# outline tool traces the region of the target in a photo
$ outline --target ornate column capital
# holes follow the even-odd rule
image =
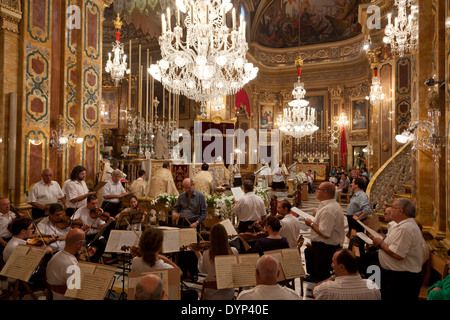
[[[342,86],[336,86],[332,87],[328,87],[328,90],[331,96],[331,99],[336,99],[341,98],[343,97],[344,87]]]
[[[8,30],[15,33],[19,34],[19,24],[22,19],[22,14],[20,2],[19,0],[0,0],[0,30]]]

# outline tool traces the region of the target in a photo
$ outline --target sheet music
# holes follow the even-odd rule
[[[215,263],[216,277],[217,287],[218,289],[229,288],[234,288],[233,280],[233,265],[237,265],[237,255],[222,255],[220,256],[216,256],[214,261]]]
[[[197,241],[197,234],[195,229],[191,228],[180,228],[179,231],[179,242],[177,251],[179,251],[180,247],[191,244],[192,243],[196,243]]]
[[[302,262],[301,257],[297,248],[292,248],[290,249],[282,249],[282,254],[281,265],[283,269],[286,279],[290,279],[302,277],[306,276],[306,274]]]
[[[233,264],[232,267],[233,287],[237,287],[256,286],[255,265],[256,264],[248,263],[244,263],[242,264]]]
[[[373,243],[372,239],[371,239],[365,234],[361,232],[357,232],[357,236],[364,241],[369,244],[372,245]]]
[[[79,262],[78,266],[81,272],[81,289],[68,289],[65,294],[65,296],[77,299],[86,300],[103,300],[106,293],[108,289],[115,274],[116,268],[102,265],[98,264]]]
[[[295,212],[296,213],[302,217],[304,218],[308,218],[312,220],[314,219],[314,216],[311,215],[295,207],[292,207],[291,211]]]
[[[45,254],[45,251],[41,249],[24,245],[17,245],[14,250],[7,262],[1,271],[0,275],[15,279],[18,279],[23,281],[28,282],[31,276],[40,263]]]
[[[106,185],[107,181],[99,181],[97,185],[95,187],[93,191],[97,192],[98,191],[104,187]]]
[[[171,229],[162,230],[164,235],[163,241],[162,248],[161,252],[163,253],[178,252],[180,249],[180,236],[179,238],[180,233],[179,233],[178,229],[170,230]]]
[[[105,252],[113,252],[118,253],[125,252],[120,249],[124,246],[128,246],[129,247],[133,246],[137,246],[139,242],[139,238],[142,232],[137,230],[135,234],[135,232],[131,230],[111,230],[105,250]]]
[[[224,226],[227,232],[228,236],[237,236],[238,234],[235,228],[232,224],[230,220],[229,219],[225,219],[225,220],[218,222]]]
[[[232,193],[236,201],[238,201],[244,197],[245,195],[245,194],[241,188],[242,187],[234,187],[236,188],[231,188]]]
[[[381,238],[382,240],[383,238],[384,237],[369,227],[367,226],[359,220],[356,220],[357,222],[371,234],[372,234],[372,236]]]

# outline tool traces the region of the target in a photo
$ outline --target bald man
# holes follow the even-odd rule
[[[47,168],[42,171],[41,175],[42,179],[38,182],[34,184],[30,190],[27,202],[32,206],[32,218],[35,219],[40,218],[45,216],[51,204],[60,201],[63,205],[65,202],[65,195],[61,189],[60,185],[52,179],[54,174],[52,169]]]
[[[85,232],[80,228],[75,228],[70,230],[66,237],[65,245],[64,249],[55,254],[48,263],[46,273],[48,283],[52,290],[53,296],[53,300],[65,300],[70,299],[64,296],[65,292],[67,289],[67,280],[72,274],[73,270],[70,270],[69,267],[78,265],[78,261],[76,257],[77,254],[83,246],[85,241]]]
[[[315,282],[319,282],[326,279],[330,276],[332,258],[337,249],[342,247],[345,238],[344,223],[345,216],[341,207],[335,199],[335,187],[333,183],[329,182],[323,182],[316,190],[317,198],[320,202],[319,206],[313,213],[314,219],[305,218],[305,224],[311,228],[311,236],[310,234],[311,244],[305,250],[305,259],[307,270],[309,276],[305,278],[306,281]]]
[[[188,226],[192,228],[197,228],[205,219],[208,213],[205,195],[199,191],[195,189],[193,180],[189,178],[183,179],[183,187],[185,191],[179,195],[173,208],[172,219],[176,221],[180,219],[181,225]]]
[[[135,294],[135,300],[163,300],[165,295],[161,278],[153,274],[151,274],[141,277],[140,277],[136,285]]]
[[[301,300],[299,295],[293,290],[289,288],[281,286],[277,283],[277,279],[280,272],[277,260],[273,257],[269,255],[264,255],[258,259],[256,266],[256,271],[255,273],[257,285],[251,289],[242,291],[237,298],[237,300]]]

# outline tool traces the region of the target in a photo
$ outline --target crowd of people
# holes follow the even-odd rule
[[[417,300],[421,284],[421,269],[426,260],[425,243],[418,225],[415,221],[416,208],[410,199],[397,199],[387,211],[387,217],[391,222],[384,238],[373,237],[371,263],[381,269],[381,284],[370,280],[364,272],[360,272],[363,260],[356,257],[350,248],[344,248],[346,220],[349,230],[364,231],[358,221],[363,222],[372,216],[372,208],[364,189],[366,185],[364,178],[370,179],[369,173],[352,169],[347,186],[354,192],[345,213],[336,199],[336,194],[347,179],[346,173],[339,173],[333,167],[329,181],[322,182],[315,190],[319,205],[310,218],[302,218],[292,211],[292,204],[288,199],[277,201],[277,215],[269,214],[263,200],[254,193],[254,182],[250,180],[241,181],[236,170],[234,178],[236,184],[242,183],[244,195],[235,205],[233,213],[240,223],[237,227],[238,237],[231,242],[224,226],[218,223],[213,225],[209,231],[209,247],[201,251],[192,246],[172,256],[162,255],[163,231],[157,227],[144,225],[146,209],[139,204],[138,197],[125,189],[120,182],[121,171],[114,170],[102,191],[103,200],[101,205],[95,191],[89,191],[85,183],[86,169],[77,165],[61,189],[53,178],[53,170],[45,169],[42,173],[42,180],[30,190],[28,203],[33,207],[32,217],[27,217],[19,212],[12,212],[9,199],[0,197],[0,252],[5,264],[17,246],[28,243],[29,239],[47,235],[44,243],[45,255],[38,270],[29,281],[33,287],[43,287],[43,280],[50,287],[54,300],[67,299],[64,294],[70,274],[66,271],[83,259],[95,263],[112,264],[117,260],[117,256],[105,257],[105,248],[111,231],[117,227],[142,232],[131,261],[131,271],[140,273],[161,270],[173,269],[180,276],[180,284],[187,279],[197,283],[199,273],[206,274],[205,282],[216,282],[215,256],[257,253],[260,257],[255,267],[256,287],[246,288],[235,295],[236,288],[217,289],[213,286],[206,289],[203,298],[209,300],[301,300],[299,294],[278,281],[280,266],[276,259],[264,252],[280,249],[295,248],[304,253],[307,275],[304,280],[315,283],[311,293],[314,299],[349,300],[356,299],[385,300],[398,299],[398,292],[403,292],[401,299]],[[198,179],[187,178],[183,180],[183,191],[179,194],[171,212],[172,220],[178,227],[193,228],[200,236],[200,229],[208,214],[205,194],[197,189]],[[152,274],[139,278],[135,288],[135,300],[157,300],[167,298],[160,278]],[[135,224],[119,227],[118,221],[123,213],[143,212],[142,219]],[[439,291],[440,296],[448,297],[448,280],[429,288],[432,293]],[[199,296],[195,290],[186,289],[182,285],[181,300],[197,300]],[[149,188],[138,182],[134,188],[148,194]],[[123,209],[121,198],[129,196],[129,207]],[[262,232],[263,236],[250,240],[246,235]],[[309,241],[305,241],[301,231],[310,230]],[[205,192],[213,190],[212,183],[203,184]],[[140,171],[140,176],[143,181],[146,173]],[[207,172],[208,166],[203,166],[201,170]]]

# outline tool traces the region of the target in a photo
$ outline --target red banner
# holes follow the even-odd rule
[[[345,131],[345,127],[343,125],[342,130],[341,137],[340,154],[341,160],[341,164],[345,169],[347,165],[346,160],[346,156],[348,152],[347,150],[346,139]]]

